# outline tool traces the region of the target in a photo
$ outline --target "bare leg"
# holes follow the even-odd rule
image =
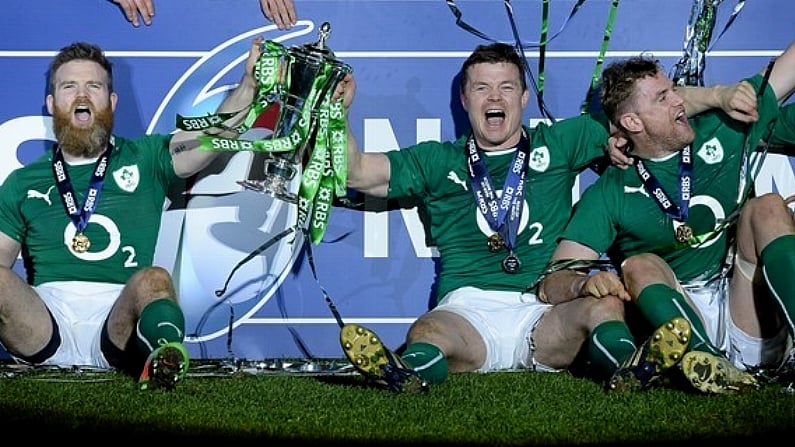
[[[46,346],[52,335],[53,330],[52,321],[44,303],[34,290],[15,271],[1,266],[0,271],[0,339],[5,347],[13,353],[22,356],[29,356],[37,353]]]
[[[472,325],[464,318],[454,313],[445,311],[435,311],[423,315],[413,323],[408,333],[407,340],[409,344],[421,342],[428,343],[438,347],[446,356],[450,372],[470,372],[479,369],[486,361],[486,346],[481,337]]]
[[[151,302],[163,298],[169,298],[176,301],[176,295],[170,274],[164,269],[157,267],[151,267],[138,272],[129,279],[112,309],[109,316],[108,327],[109,338],[114,345],[120,349],[124,349],[132,335],[142,310]]]
[[[624,303],[619,299],[612,296],[602,298],[588,297],[577,298],[571,301],[555,305],[542,317],[533,334],[536,348],[535,353],[535,360],[540,363],[553,368],[566,368],[571,365],[593,328],[605,321],[616,320],[624,321]]]
[[[782,235],[795,233],[795,225],[783,199],[777,194],[771,193],[750,200],[744,207],[739,219],[737,231],[737,254],[741,262],[750,267],[735,272],[732,278],[729,306],[732,319],[739,328],[750,335],[758,337],[775,334],[781,326],[779,313],[771,310],[776,308],[775,304],[770,300],[766,291],[767,286],[762,275],[759,256],[766,246],[773,240]]]

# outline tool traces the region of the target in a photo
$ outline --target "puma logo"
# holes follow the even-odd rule
[[[448,174],[447,179],[451,180],[453,182],[462,186],[465,191],[469,190],[468,189],[467,183],[463,180],[462,181],[454,171],[450,171]]]
[[[649,197],[649,195],[645,189],[643,185],[636,187],[624,186],[624,192],[625,194],[638,193],[642,194],[647,197]]]
[[[27,191],[27,198],[35,198],[42,199],[47,202],[48,205],[53,205],[49,197],[50,193],[54,187],[54,184],[48,188],[47,193],[42,193],[38,191],[31,189]]]

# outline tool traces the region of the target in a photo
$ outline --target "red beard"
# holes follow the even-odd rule
[[[73,110],[62,110],[56,107],[53,118],[54,132],[60,148],[65,153],[76,157],[91,158],[97,157],[103,153],[108,143],[113,125],[113,114],[110,107],[97,111],[91,110],[94,117],[94,123],[88,127],[77,127],[72,124]]]

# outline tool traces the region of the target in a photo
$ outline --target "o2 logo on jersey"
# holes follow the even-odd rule
[[[480,211],[476,208],[475,213],[477,226],[484,235],[487,238],[494,233],[486,219]],[[517,234],[522,233],[527,228],[530,216],[529,217],[528,205],[524,198],[523,199],[522,209],[517,230]],[[531,227],[535,233],[530,239],[530,244],[541,243],[538,237],[540,233],[541,227],[540,223],[536,222],[531,225]],[[502,196],[502,189],[494,190],[498,199]]]
[[[185,313],[187,342],[200,342],[226,336],[230,326],[236,327],[256,313],[272,297],[291,270],[303,243],[303,237],[293,234],[278,240],[269,247],[253,257],[248,256],[283,231],[295,225],[297,218],[297,206],[271,196],[243,189],[236,181],[248,179],[263,169],[261,154],[239,152],[221,154],[218,160],[190,182],[186,195],[177,195],[165,209],[155,263],[173,271],[180,303]],[[214,112],[225,97],[241,79],[252,40],[258,35],[278,42],[312,33],[315,27],[309,21],[300,21],[291,31],[276,38],[268,36],[278,31],[273,25],[251,30],[220,44],[190,67],[166,95],[152,120],[147,133],[171,133],[175,127],[176,116],[201,116]],[[267,138],[271,130],[260,126],[259,119],[254,127],[240,138],[251,140]],[[290,190],[297,191],[300,175],[296,175]],[[311,43],[314,39],[301,39],[296,45]],[[220,297],[215,295],[217,290],[225,291]]]

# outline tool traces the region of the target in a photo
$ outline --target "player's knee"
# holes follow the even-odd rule
[[[168,271],[161,267],[153,266],[144,269],[138,272],[130,281],[134,287],[141,291],[145,295],[152,295],[153,298],[160,298],[169,297],[174,298],[175,292],[172,277]]]
[[[407,338],[410,342],[421,340],[433,340],[445,333],[445,323],[431,314],[425,314],[413,322],[408,331]]]
[[[588,307],[588,311],[587,316],[588,322],[585,326],[592,328],[605,321],[623,320],[625,315],[624,301],[614,295],[609,295],[597,299],[593,299]]]
[[[666,264],[659,256],[649,253],[641,253],[643,254],[634,255],[624,260],[621,266],[622,279],[627,289],[631,291],[633,286],[643,283],[652,277],[657,278],[664,273]]]
[[[147,280],[154,282],[171,283],[172,279],[170,273],[162,267],[154,266],[143,270],[143,272],[146,276]]]
[[[768,221],[779,217],[788,217],[790,214],[786,204],[782,196],[777,193],[767,193],[752,199],[746,204],[747,208],[744,212],[751,212],[754,219],[760,219]]]

